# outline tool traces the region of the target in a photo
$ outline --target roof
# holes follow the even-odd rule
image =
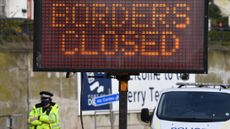
[[[228,88],[230,88],[228,84],[221,84],[205,83],[179,83],[176,85],[180,85],[176,88],[170,88],[162,91],[162,93],[176,91],[181,92],[186,91],[191,92],[189,91],[193,92],[191,91],[200,92],[215,92],[226,93],[230,94],[230,89]]]

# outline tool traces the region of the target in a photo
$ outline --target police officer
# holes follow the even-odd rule
[[[41,99],[41,103],[36,104],[33,108],[31,112],[29,114],[28,122],[30,125],[30,129],[60,129],[59,119],[59,115],[58,111],[59,109],[57,104],[53,102],[52,103],[52,98],[53,94],[47,91],[44,91],[40,92]]]

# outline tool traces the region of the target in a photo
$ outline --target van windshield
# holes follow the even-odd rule
[[[200,122],[203,122],[225,121],[230,119],[230,94],[225,93],[207,92],[186,92],[182,91],[184,92],[169,92],[162,94],[157,110],[157,116],[161,119],[165,120],[178,121]]]

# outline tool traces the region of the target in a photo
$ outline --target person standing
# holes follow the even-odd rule
[[[59,108],[57,103],[52,102],[52,98],[53,94],[47,91],[41,91],[40,93],[41,99],[41,103],[36,104],[30,112],[29,115],[28,122],[30,126],[30,129],[60,129],[59,116]]]

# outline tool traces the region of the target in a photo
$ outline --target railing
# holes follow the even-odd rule
[[[119,116],[119,112],[117,111],[113,111],[109,110],[111,111],[94,111],[94,129],[118,129],[119,127],[118,122]],[[145,125],[143,124],[145,123],[134,122],[130,122],[128,121],[127,125],[127,129],[143,129]],[[103,121],[103,123],[98,123],[98,118],[99,118],[104,115],[107,114],[106,117],[107,118],[109,119]]]
[[[8,114],[6,115],[0,115],[0,125],[1,129],[23,129],[27,128],[25,126],[25,118],[23,114]]]

